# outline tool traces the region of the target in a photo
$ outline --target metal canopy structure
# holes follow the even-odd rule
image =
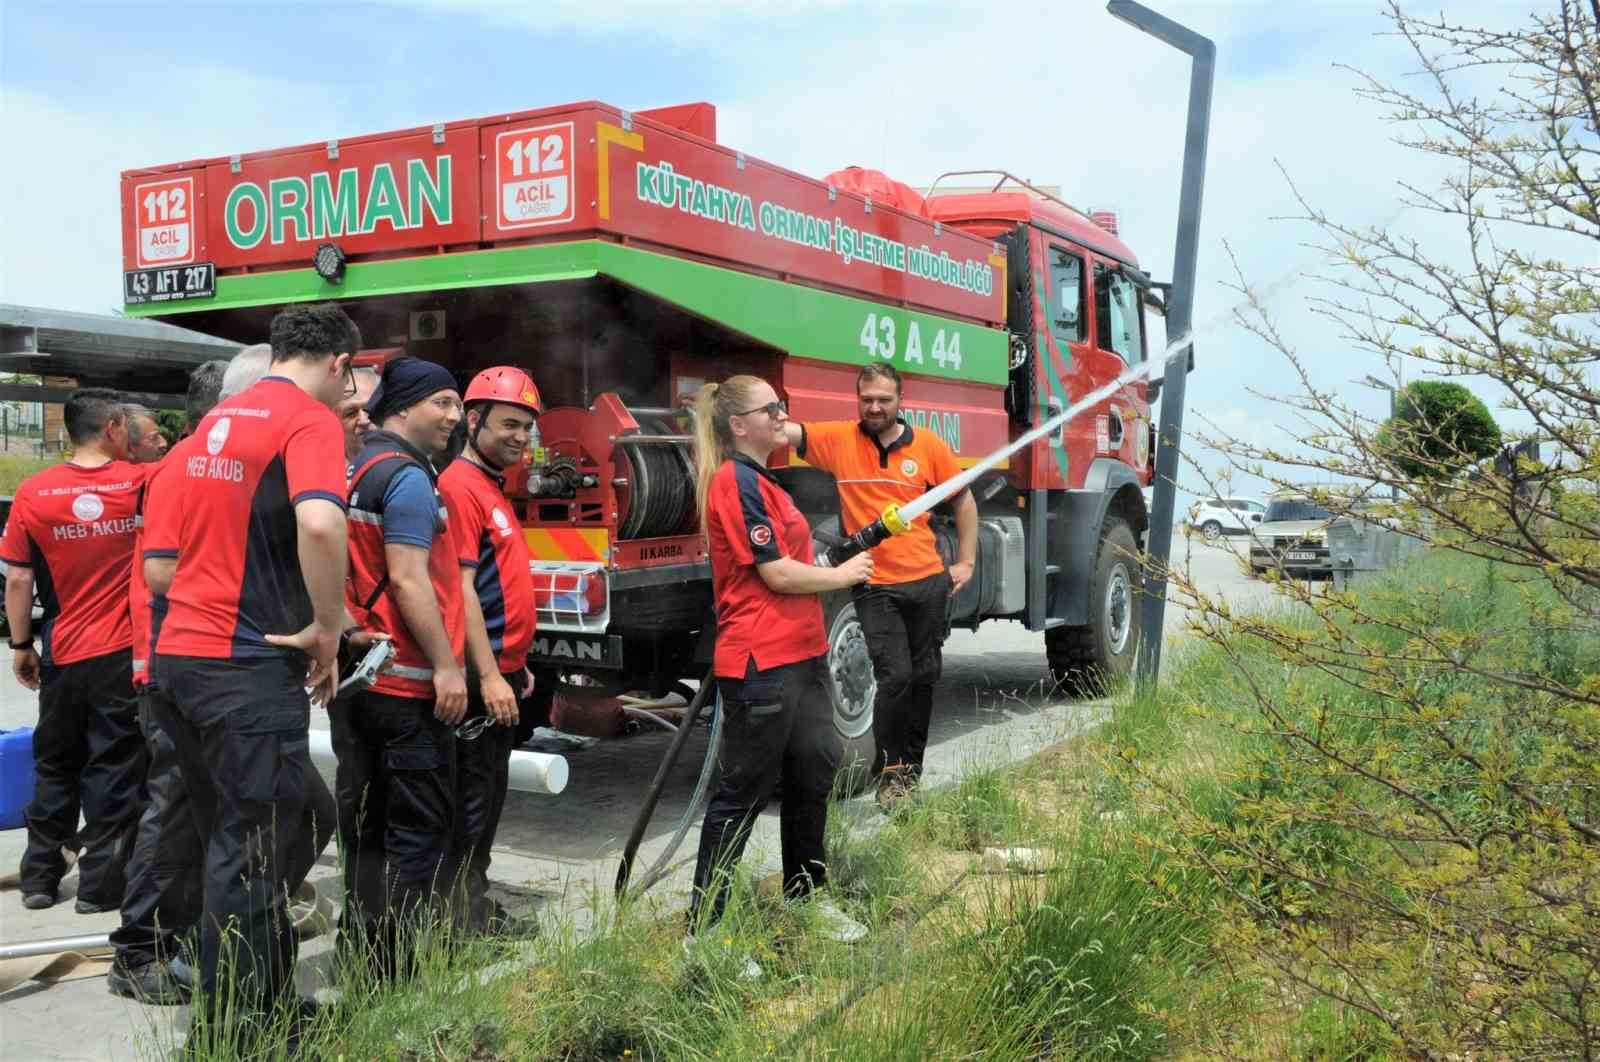
[[[152,408],[182,408],[190,371],[213,358],[231,358],[240,348],[240,344],[160,322],[0,303],[0,372],[74,378],[79,386],[109,386]],[[72,388],[0,383],[0,400],[64,403]]]

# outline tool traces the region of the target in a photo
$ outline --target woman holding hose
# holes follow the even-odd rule
[[[690,912],[691,933],[721,917],[731,877],[755,821],[782,778],[781,843],[785,894],[792,902],[804,899],[825,882],[824,839],[828,799],[839,759],[823,665],[827,644],[818,594],[865,583],[874,568],[865,552],[834,569],[815,567],[810,527],[766,465],[772,451],[785,444],[786,408],[769,384],[755,376],[739,375],[703,387],[696,402],[697,500],[710,547],[717,626],[714,672],[724,716],[720,783],[709,804],[701,834]],[[836,938],[853,941],[867,932],[820,896],[811,905]]]

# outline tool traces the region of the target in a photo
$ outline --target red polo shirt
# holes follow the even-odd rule
[[[48,665],[62,666],[128,648],[132,644],[127,591],[134,546],[135,504],[145,470],[122,460],[89,469],[67,462],[34,474],[18,486],[0,548],[0,557],[10,566],[32,568],[44,618],[39,633],[41,660]]]
[[[502,673],[518,672],[525,667],[535,632],[535,602],[528,547],[515,511],[503,492],[503,478],[462,456],[450,464],[439,477],[438,487],[449,515],[449,525],[461,567],[474,570],[474,582],[490,644]]]
[[[150,496],[143,557],[177,557],[177,566],[154,651],[162,655],[213,658],[257,658],[286,652],[266,642],[264,635],[295,633],[313,620],[310,598],[300,571],[295,505],[314,498],[345,506],[346,478],[343,431],[335,414],[286,378],[270,376],[210,410],[193,434],[168,456],[172,474],[160,476]]]
[[[714,667],[717,677],[744,678],[751,658],[760,671],[817,657],[828,651],[820,600],[815,594],[780,594],[767,587],[756,566],[786,557],[808,565],[814,563],[810,526],[788,494],[767,469],[740,453],[722,464],[712,482],[708,496],[706,524],[712,567],[714,596],[718,623]]]

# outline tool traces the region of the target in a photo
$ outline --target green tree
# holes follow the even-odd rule
[[[1238,323],[1282,353],[1306,385],[1284,401],[1311,426],[1293,451],[1222,437],[1212,441],[1235,467],[1281,484],[1335,478],[1393,488],[1398,499],[1386,516],[1429,551],[1412,578],[1351,593],[1280,582],[1286,608],[1244,616],[1172,573],[1207,636],[1229,664],[1229,695],[1190,706],[1244,735],[1224,792],[1163,792],[1159,776],[1132,768],[1183,831],[1167,853],[1219,887],[1174,900],[1207,906],[1229,960],[1281,998],[1311,992],[1367,1013],[1405,1058],[1600,1059],[1600,382],[1600,5],[1547,0],[1520,25],[1479,29],[1390,9],[1395,31],[1411,45],[1420,70],[1400,88],[1367,78],[1357,93],[1383,107],[1418,154],[1451,170],[1436,189],[1401,182],[1407,204],[1459,225],[1461,239],[1435,244],[1395,226],[1354,228],[1300,200],[1329,262],[1314,308],[1397,378],[1402,370],[1481,381],[1533,426],[1506,441],[1537,443],[1545,456],[1486,463],[1439,491],[1439,479],[1492,445],[1488,419],[1434,386],[1410,390],[1408,430],[1393,430],[1321,388],[1241,274]],[[1347,497],[1330,492],[1319,499],[1335,512],[1353,509]]]
[[[1463,385],[1451,381],[1423,380],[1409,383],[1397,395],[1395,414],[1381,426],[1378,437],[1379,447],[1391,453],[1400,471],[1417,480],[1452,476],[1468,464],[1495,454],[1501,446],[1501,431],[1486,405]]]
[[[160,431],[170,445],[176,443],[181,436],[186,426],[186,417],[181,411],[173,410],[161,410],[156,412],[156,420]]]

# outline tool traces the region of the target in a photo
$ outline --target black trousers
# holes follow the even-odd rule
[[[828,802],[839,760],[839,744],[833,727],[831,703],[823,681],[823,657],[762,671],[755,671],[753,659],[744,680],[718,679],[723,723],[719,784],[710,801],[702,827],[690,907],[690,928],[719,920],[726,904],[732,870],[741,858],[755,820],[768,803],[778,782],[782,780],[781,843],[785,893],[799,897],[826,882],[824,842]]]
[[[341,942],[375,961],[380,971],[391,975],[401,969],[410,950],[406,935],[424,912],[436,912],[450,886],[446,880],[455,816],[455,739],[451,728],[433,718],[433,701],[367,692],[360,693],[335,711],[332,722],[334,748],[338,758],[336,786],[340,835],[345,861],[345,909],[341,919]]]
[[[509,762],[514,746],[516,728],[492,725],[471,740],[456,739],[455,825],[453,829],[453,846],[447,877],[460,899],[457,918],[470,927],[480,929],[486,927],[491,910],[487,895],[490,852],[506,802]],[[486,709],[476,680],[469,683],[468,718],[484,715]],[[515,691],[524,681],[521,672],[503,676]]]
[[[195,871],[204,865],[205,842],[196,822],[173,741],[158,721],[157,703],[168,701],[167,695],[154,685],[147,686],[140,700],[140,719],[149,761],[144,805],[128,870],[128,882],[121,910],[122,922],[110,937],[121,962],[130,969],[174,957],[179,939],[197,926],[203,905],[202,876]],[[279,832],[285,889],[291,896],[299,888],[337,828],[337,810],[333,795],[307,756],[300,769],[307,785],[299,828]]]
[[[292,990],[291,977],[298,949],[284,898],[286,832],[300,829],[307,787],[309,702],[304,687],[305,664],[299,657],[216,659],[156,655],[152,679],[168,696],[150,700],[154,719],[170,735],[204,849],[199,988],[215,1020],[222,1020],[231,1004],[236,1012],[266,1009]]]
[[[125,649],[66,665],[42,667],[39,719],[33,738],[36,778],[33,798],[26,811],[27,845],[19,867],[22,892],[55,895],[67,867],[62,847],[81,847],[79,899],[112,907],[121,903],[139,814],[139,789],[145,775],[145,755],[132,679],[131,650]],[[85,824],[79,832],[80,810]]]
[[[164,693],[150,686],[140,695],[140,721],[148,756],[145,801],[128,870],[128,882],[122,905],[120,926],[110,936],[120,961],[129,969],[174,957],[179,937],[196,926],[203,906],[203,876],[197,872],[204,864],[204,845],[179,765],[176,745],[156,717],[171,712]]]
[[[873,720],[879,768],[906,768],[916,778],[921,774],[932,712],[933,690],[942,672],[942,645],[947,632],[946,613],[952,583],[946,571],[910,583],[856,587],[853,598],[873,664],[877,684]]]

